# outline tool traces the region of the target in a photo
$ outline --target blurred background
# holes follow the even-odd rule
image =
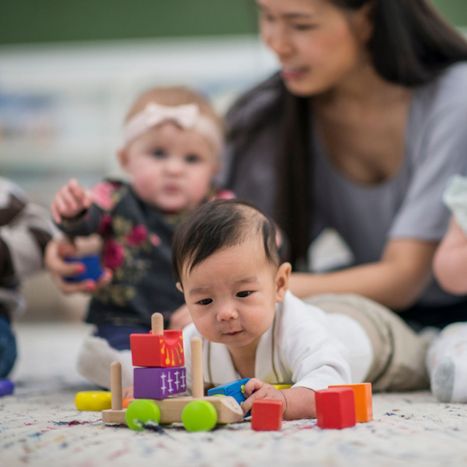
[[[274,59],[259,42],[256,32],[256,8],[253,0],[83,0],[79,2],[64,0],[3,0],[0,13],[0,174],[18,183],[34,201],[48,207],[55,191],[71,177],[77,177],[83,184],[91,185],[106,175],[118,174],[115,154],[124,115],[133,98],[145,88],[158,84],[179,83],[194,87],[208,95],[222,113],[237,95],[275,69]],[[86,296],[63,297],[56,290],[45,273],[25,283],[25,294],[30,308],[22,319],[31,320],[58,319],[80,319],[85,308]],[[449,21],[461,29],[467,26],[467,0],[435,0],[434,4]]]

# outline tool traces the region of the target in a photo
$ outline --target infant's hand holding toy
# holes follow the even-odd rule
[[[283,413],[285,413],[287,407],[287,403],[285,395],[282,391],[277,389],[273,386],[260,380],[255,378],[251,378],[245,385],[245,395],[247,399],[243,402],[242,407],[245,414],[249,412],[251,409],[255,400],[264,399],[271,399],[280,400],[283,404]]]

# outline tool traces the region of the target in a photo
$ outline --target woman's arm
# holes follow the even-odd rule
[[[435,275],[437,279],[445,290],[454,294],[467,294],[467,237],[453,216],[448,230],[435,255],[433,266]]]
[[[302,298],[312,295],[324,293],[351,293],[360,294],[376,301],[392,309],[405,309],[414,303],[427,285],[431,276],[431,267],[434,254],[437,244],[432,242],[408,239],[396,239],[388,242],[382,257],[380,261],[349,268],[341,271],[321,274],[303,273],[293,273],[290,282],[290,288],[293,293]]]

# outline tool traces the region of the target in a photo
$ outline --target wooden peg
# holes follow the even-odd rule
[[[151,318],[151,325],[152,329],[151,330],[153,335],[163,335],[164,333],[164,326],[163,315],[160,313],[154,313]]]
[[[112,410],[122,410],[122,372],[121,363],[115,360],[111,365],[110,371],[111,387],[112,400],[111,405]]]
[[[191,340],[191,348],[192,370],[192,397],[196,399],[197,398],[202,398],[204,395],[203,366],[202,368],[202,340],[198,337],[193,337]]]
[[[122,371],[120,362],[115,361],[111,365],[110,369],[111,395],[111,409],[105,410],[102,413],[102,419],[105,424],[126,424],[125,419],[125,414],[126,410],[122,408]]]

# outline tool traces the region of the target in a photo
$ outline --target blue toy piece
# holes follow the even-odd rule
[[[231,396],[240,404],[247,399],[244,394],[244,387],[251,378],[245,378],[240,380],[239,380],[219,386],[213,388],[208,390],[208,396],[220,395]]]
[[[103,272],[99,255],[88,255],[80,257],[73,256],[65,258],[65,261],[69,263],[81,263],[85,265],[85,269],[82,273],[75,275],[66,277],[65,280],[68,282],[80,282],[84,280],[89,280],[98,281],[101,276],[102,276]]]
[[[0,397],[13,394],[15,386],[13,382],[7,379],[0,379]]]

